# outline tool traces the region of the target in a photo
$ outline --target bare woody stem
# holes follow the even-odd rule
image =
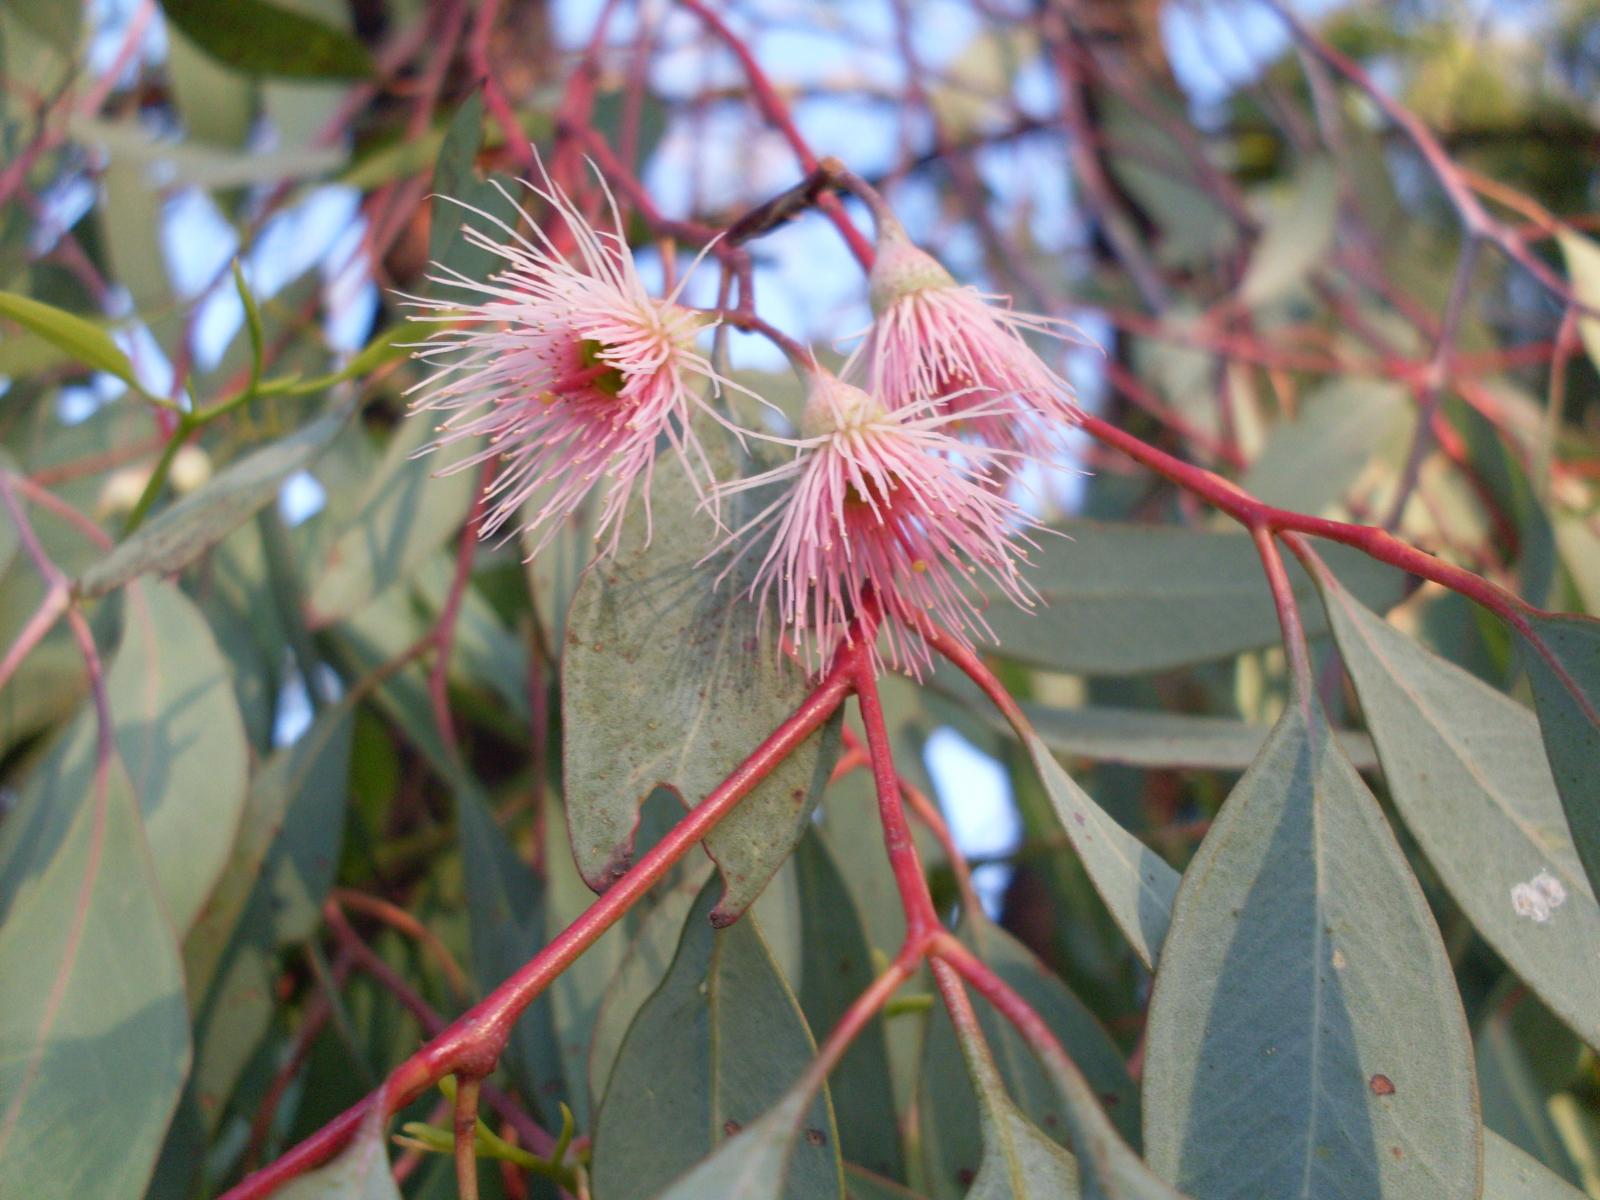
[[[546,987],[653,887],[655,883],[709,833],[748,793],[838,709],[857,678],[855,658],[846,650],[803,703],[782,725],[593,905],[522,968],[393,1071],[380,1088],[273,1163],[250,1176],[224,1194],[223,1200],[257,1200],[334,1155],[348,1142],[376,1103],[384,1106],[384,1115],[394,1112],[448,1074],[480,1077],[493,1069],[516,1019]]]

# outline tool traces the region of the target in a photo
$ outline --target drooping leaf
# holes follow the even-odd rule
[[[364,45],[343,30],[286,7],[263,0],[161,0],[165,18],[190,38],[198,47],[221,62],[249,74],[298,79],[358,79],[372,74],[373,62]]]
[[[546,940],[545,884],[515,852],[504,830],[496,824],[483,791],[466,776],[458,775],[454,781],[457,822],[470,927],[472,975],[481,992],[487,993],[531,959]],[[540,998],[514,1024],[508,1048],[508,1059],[526,1095],[544,1095],[544,1085],[559,1085],[561,1066],[548,1000]]]
[[[1372,794],[1334,746],[1322,714],[1291,704],[1258,758],[1229,797],[1188,870],[1177,897],[1151,1004],[1144,1085],[1146,1143],[1152,1165],[1198,1200],[1293,1194],[1316,1200],[1380,1195],[1395,1200],[1472,1200],[1479,1192],[1480,1131],[1470,1044],[1449,961],[1425,899]]]
[[[1037,734],[1026,738],[1025,746],[1067,837],[1111,915],[1144,965],[1153,969],[1170,921],[1172,903],[1179,886],[1179,874],[1150,848],[1116,822],[1066,773]]]
[[[804,960],[800,977],[799,1000],[810,1027],[825,1037],[850,1005],[871,984],[875,974],[873,958],[855,904],[825,843],[814,830],[801,839],[795,853]],[[877,1173],[899,1178],[904,1170],[883,1021],[874,1019],[863,1028],[830,1075],[843,1155]]]
[[[620,923],[609,930],[551,983],[549,992],[553,1027],[560,1054],[566,1101],[580,1129],[592,1129],[591,1112],[598,1105],[599,1095],[591,1095],[589,1084],[590,1049],[600,1011],[628,949],[627,928]],[[563,808],[552,795],[546,801],[544,827],[545,844],[546,916],[545,939],[547,943],[579,917],[596,899],[581,879],[572,859]]]
[[[1096,706],[1061,708],[1023,701],[1023,709],[1043,742],[1057,754],[1136,766],[1242,769],[1254,760],[1271,729],[1231,718]],[[1335,734],[1342,750],[1360,770],[1375,767],[1377,760],[1370,738],[1363,732],[1339,729]],[[991,720],[996,728],[1010,731],[998,715]]]
[[[592,1177],[596,1195],[612,1200],[645,1200],[711,1155],[716,1148],[778,1104],[812,1058],[816,1049],[795,997],[779,973],[751,914],[727,929],[715,930],[709,920],[720,887],[713,879],[703,887],[687,919],[675,959],[660,986],[636,1015],[615,1063],[595,1131]],[[842,1184],[838,1135],[826,1090],[804,1103],[796,1123],[805,1130],[789,1157],[784,1196],[790,1200],[841,1196]],[[762,1155],[770,1151],[770,1141],[757,1138]]]
[[[1523,1151],[1493,1132],[1485,1131],[1483,1174],[1484,1172],[1483,1200],[1584,1200],[1586,1194],[1559,1177]]]
[[[463,523],[477,488],[479,472],[474,468],[444,474],[477,450],[476,442],[462,442],[417,457],[433,434],[434,424],[425,413],[408,417],[391,438],[381,463],[358,504],[356,514],[333,543],[319,573],[310,584],[306,619],[316,629],[352,616],[400,580],[409,578],[430,560]]]
[[[1045,603],[1031,612],[998,602],[984,612],[1004,655],[1047,668],[1087,674],[1135,674],[1223,658],[1279,642],[1276,615],[1252,540],[1243,534],[1073,520],[1057,526],[1068,538],[1045,537],[1029,576]],[[1385,610],[1402,597],[1404,576],[1361,553],[1331,546],[1328,559],[1341,578],[1368,604]],[[1292,562],[1289,570],[1312,637],[1327,630],[1313,602],[1314,590],[1306,575]]]
[[[32,774],[17,808],[0,823],[0,1184],[6,1194],[88,1196],[135,1200],[143,1195],[190,1066],[190,1034],[176,939],[163,907],[132,790],[113,752],[103,773],[97,772],[97,725],[93,713],[85,713]]]
[[[108,673],[107,688],[120,753],[140,807],[157,877],[169,912],[180,937],[188,931],[228,861],[243,811],[247,788],[248,755],[243,726],[229,680],[229,671],[201,614],[176,586],[149,580],[126,590],[123,641]]]
[[[959,1033],[942,1005],[930,1015],[924,1051],[924,1071],[919,1110],[929,1186],[938,1200],[979,1197],[996,1200],[1077,1200],[1082,1194],[1073,1156],[1026,1118],[1009,1097],[1002,1078],[977,1029]]]
[[[636,1015],[658,987],[671,964],[685,928],[685,923],[711,869],[703,860],[661,896],[641,922],[603,998],[596,1020],[589,1053],[589,1087],[591,1099],[597,1105],[606,1093],[616,1059]]]
[[[0,292],[0,316],[37,334],[83,365],[112,374],[137,391],[142,391],[130,361],[124,353],[98,324],[17,293]]]
[[[1252,251],[1238,294],[1242,304],[1256,307],[1276,299],[1303,280],[1327,255],[1333,243],[1340,190],[1340,172],[1333,162],[1323,158],[1310,159],[1294,177],[1293,194],[1268,214],[1261,237]]]
[[[1140,1137],[1140,1097],[1120,1052],[1090,1009],[1024,945],[980,912],[965,914],[959,933],[976,954],[1038,1013],[1082,1072],[1121,1135],[1135,1147]],[[1059,1142],[1065,1142],[1068,1133],[1061,1116],[1061,1099],[1054,1084],[1020,1035],[990,1007],[981,1005],[978,1014],[1006,1088],[1021,1113]]]
[[[159,512],[82,575],[78,591],[87,596],[103,595],[144,574],[169,574],[184,567],[275,498],[286,478],[307,466],[326,447],[350,414],[349,406],[340,406],[299,430],[231,464],[199,488]]]
[[[1573,1030],[1592,1045],[1600,1044],[1600,964],[1592,950],[1600,941],[1600,911],[1575,850],[1534,717],[1526,708],[1457,667],[1433,655],[1361,605],[1333,580],[1321,581],[1339,648],[1351,675],[1394,802],[1442,881],[1481,935]],[[1561,905],[1541,912],[1518,899],[1547,886],[1545,879],[1562,889]]]
[[[1294,420],[1276,425],[1240,485],[1266,503],[1316,515],[1341,500],[1375,453],[1406,419],[1408,394],[1401,385],[1367,379],[1339,379],[1309,392]]]
[[[651,498],[653,535],[647,546],[645,505],[637,500],[626,519],[617,557],[593,565],[580,583],[568,616],[562,674],[566,800],[575,856],[586,881],[600,891],[630,864],[638,804],[657,786],[672,788],[690,806],[698,804],[798,707],[808,693],[805,673],[777,653],[773,622],[757,630],[757,608],[745,595],[747,576],[738,570],[713,587],[729,556],[726,551],[701,564],[717,535],[675,457],[658,466]],[[838,719],[808,739],[751,792],[706,840],[727,885],[715,919],[731,922],[754,900],[804,832],[834,756]]]
[[[353,706],[347,699],[321,713],[299,741],[274,753],[256,772],[247,795],[243,819],[226,870],[182,947],[189,996],[195,1012],[196,1050],[194,1085],[198,1104],[209,1128],[215,1128],[240,1076],[273,1019],[273,982],[281,949],[310,937],[320,923],[320,907],[333,880],[345,819]]]
[[[1534,631],[1568,678],[1563,680],[1537,647],[1521,643],[1538,710],[1540,731],[1577,854],[1586,871],[1592,892],[1600,893],[1600,621],[1578,616],[1534,616],[1529,619]]]

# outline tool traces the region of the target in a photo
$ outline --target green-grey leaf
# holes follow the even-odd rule
[[[100,326],[66,311],[16,293],[0,292],[0,315],[37,334],[77,361],[94,369],[112,374],[136,390],[142,392],[130,360]]]
[[[1337,379],[1308,393],[1295,420],[1276,425],[1240,485],[1266,503],[1312,514],[1320,513],[1341,499],[1374,454],[1404,422],[1409,411],[1407,390],[1398,384],[1366,379]]]
[[[190,928],[228,861],[242,814],[247,790],[248,755],[243,724],[229,679],[229,670],[201,613],[174,585],[149,580],[127,589],[122,643],[108,674],[107,687],[119,750],[139,802],[156,872],[169,912],[181,938]]]
[[[1422,893],[1372,794],[1334,746],[1322,715],[1292,704],[1228,800],[1183,878],[1157,976],[1149,1018],[1144,1094],[1146,1143],[1151,1165],[1199,1200],[1295,1195],[1310,1200],[1350,1200],[1381,1195],[1389,1200],[1473,1200],[1479,1195],[1481,1140],[1470,1042],[1448,957]]]
[[[1485,1131],[1484,1146],[1484,1183],[1481,1200],[1584,1200],[1586,1194],[1559,1177],[1516,1146],[1490,1131]]]
[[[1096,706],[1061,708],[1023,701],[1023,709],[1042,740],[1054,753],[1134,766],[1242,769],[1254,760],[1269,733],[1269,727],[1230,718]],[[1335,733],[1343,751],[1360,770],[1376,767],[1377,759],[1370,739],[1363,731],[1339,730]],[[995,728],[1010,731],[1003,718],[996,715],[990,719]]]
[[[568,614],[562,674],[566,799],[576,859],[585,878],[598,891],[611,884],[630,864],[638,806],[657,785],[671,788],[690,805],[697,804],[798,707],[808,693],[805,673],[777,653],[774,622],[757,633],[757,607],[745,594],[749,579],[739,570],[713,588],[729,556],[724,552],[701,564],[717,535],[675,456],[657,466],[649,519],[640,500],[627,515],[616,559],[597,562],[583,577]],[[727,885],[715,919],[731,922],[754,900],[803,834],[834,757],[838,719],[803,743],[742,801],[706,841]]]
[[[600,1011],[628,949],[627,929],[620,923],[610,929],[552,982],[549,990],[552,1019],[561,1060],[566,1099],[579,1129],[591,1129],[590,1111],[598,1105],[599,1094],[591,1095],[588,1072],[591,1046]],[[579,875],[570,852],[564,812],[558,800],[547,797],[543,830],[545,839],[546,918],[545,939],[547,943],[579,917],[595,900]]]
[[[333,880],[344,824],[354,705],[347,699],[321,713],[299,741],[276,752],[257,770],[246,799],[244,816],[227,868],[183,946],[189,995],[195,1011],[197,1050],[194,1078],[195,1095],[208,1126],[214,1128],[239,1077],[273,1019],[273,983],[280,949],[308,938],[320,923],[320,906]]]
[[[1129,674],[1162,670],[1231,656],[1242,651],[1278,644],[1277,618],[1253,542],[1244,534],[1073,520],[1057,526],[1068,538],[1044,538],[1030,576],[1045,603],[1031,613],[997,601],[985,613],[1004,655],[1047,668],[1089,674]],[[1327,560],[1366,603],[1385,610],[1403,596],[1404,575],[1358,552],[1330,546]],[[1289,570],[1312,637],[1326,631],[1326,623],[1312,602],[1314,587],[1293,562]]]
[[[352,410],[343,405],[293,433],[229,465],[201,487],[161,511],[82,575],[78,590],[85,596],[103,595],[146,573],[169,574],[186,566],[272,500],[288,477],[310,464],[336,434]]]
[[[1026,947],[981,912],[964,914],[960,935],[981,959],[1039,1014],[1084,1075],[1121,1135],[1136,1146],[1140,1136],[1140,1106],[1138,1090],[1129,1076],[1122,1055],[1088,1007]],[[1067,1133],[1061,1114],[1061,1098],[1053,1082],[1016,1030],[987,1006],[980,1006],[979,1015],[1006,1088],[1022,1114],[1064,1143]]]
[[[1359,604],[1333,580],[1323,581],[1324,597],[1340,650],[1350,672],[1396,806],[1449,891],[1479,931],[1526,983],[1589,1044],[1600,1046],[1600,920],[1600,911],[1575,850],[1532,712],[1461,669],[1437,657]],[[1561,905],[1543,911],[1527,902],[1548,880],[1563,891]]]
[[[1486,1131],[1493,1131],[1547,1165],[1575,1184],[1581,1177],[1554,1118],[1550,1101],[1571,1079],[1573,1065],[1585,1051],[1580,1041],[1509,973],[1488,997],[1474,1036],[1476,1071],[1479,1083],[1480,1104]]]
[[[365,46],[343,30],[291,9],[263,0],[230,0],[220,5],[211,0],[162,0],[162,8],[167,20],[185,33],[199,48],[226,65],[253,75],[306,79],[354,79],[369,76],[374,66]]]
[[[684,930],[686,919],[712,868],[703,859],[659,899],[642,920],[606,992],[597,1016],[589,1054],[589,1088],[592,1101],[597,1105],[606,1093],[615,1061],[634,1018],[659,985],[670,966]]]
[[[380,1110],[374,1109],[372,1115],[364,1119],[356,1136],[345,1150],[327,1165],[297,1178],[276,1193],[278,1200],[400,1200],[401,1195],[391,1172],[384,1136],[385,1121]]]
[[[1262,235],[1252,251],[1239,291],[1240,302],[1254,308],[1277,298],[1303,280],[1325,258],[1333,243],[1341,177],[1333,163],[1321,157],[1307,161],[1294,178],[1293,192],[1268,215]]]
[[[478,468],[461,466],[480,447],[469,440],[417,456],[433,435],[434,424],[425,413],[410,416],[391,437],[380,466],[362,496],[353,519],[334,542],[307,599],[307,620],[316,628],[353,616],[394,583],[410,576],[427,563],[461,525],[471,505],[478,481]]]
[[[471,935],[472,976],[483,993],[502,982],[535,955],[545,941],[545,885],[527,863],[517,856],[505,833],[493,819],[486,797],[475,783],[462,774],[454,780],[457,822]],[[543,1095],[542,1086],[560,1081],[561,1066],[548,1002],[541,998],[522,1014],[512,1029],[508,1058],[526,1094]]]
[[[777,1105],[814,1056],[815,1047],[795,997],[777,969],[752,915],[722,931],[708,922],[719,888],[713,879],[703,887],[687,919],[675,959],[663,982],[635,1017],[615,1064],[596,1125],[592,1171],[595,1194],[610,1200],[645,1200],[710,1156],[719,1145]],[[793,1200],[842,1196],[838,1135],[826,1090],[805,1104],[796,1123],[806,1130],[789,1159],[784,1196]]]
[[[1564,681],[1537,648],[1522,642],[1523,654],[1535,696],[1543,741],[1577,854],[1587,873],[1592,892],[1600,893],[1600,621],[1580,616],[1534,616],[1529,619],[1535,633],[1569,678]]]
[[[826,1037],[852,1002],[872,983],[876,971],[859,913],[838,868],[821,836],[813,830],[803,837],[795,853],[803,953],[799,993],[801,1007],[811,1028]],[[880,1174],[899,1178],[903,1173],[900,1137],[883,1021],[874,1019],[862,1029],[830,1076],[844,1157]]]
[[[925,1047],[920,1117],[930,1185],[937,1200],[980,1197],[989,1200],[1076,1200],[1082,1195],[1074,1157],[1030,1122],[1012,1101],[990,1052],[975,1029],[963,1037],[942,1005],[930,1015]]]
[[[787,1169],[806,1117],[810,1098],[794,1088],[766,1114],[725,1141],[709,1156],[660,1194],[657,1200],[787,1200],[814,1195],[839,1195],[839,1191],[790,1191]]]
[[[136,1200],[144,1194],[190,1063],[190,1036],[177,943],[163,909],[131,788],[114,757],[103,775],[95,773],[97,725],[91,712],[84,714],[31,777],[18,807],[0,825],[0,1179],[7,1196],[101,1196],[111,1200]]]
[[[1110,913],[1143,963],[1153,969],[1166,933],[1179,880],[1178,873],[1155,852],[1132,835],[1094,802],[1060,765],[1036,733],[1025,738],[1026,747],[1064,831]]]

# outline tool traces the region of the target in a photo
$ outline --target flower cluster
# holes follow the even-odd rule
[[[436,367],[415,407],[447,413],[433,447],[472,438],[477,448],[451,470],[500,458],[486,528],[520,522],[536,553],[593,488],[603,493],[597,536],[614,553],[623,511],[641,476],[648,514],[648,484],[659,445],[670,445],[714,513],[726,498],[778,487],[716,547],[735,547],[733,563],[756,556],[750,595],[779,616],[790,646],[814,667],[822,667],[865,621],[879,632],[886,662],[917,674],[931,660],[924,634],[930,621],[964,641],[990,633],[982,612],[987,596],[1030,607],[1037,597],[1020,573],[1036,524],[1008,495],[1016,470],[1054,454],[1053,434],[1075,415],[1069,386],[1026,345],[1024,333],[1067,336],[1059,321],[1014,312],[999,299],[962,286],[883,212],[870,288],[876,321],[841,379],[794,353],[808,391],[798,439],[739,431],[792,449],[782,465],[747,478],[717,482],[691,426],[696,409],[728,425],[699,392],[731,385],[695,347],[710,316],[648,294],[619,226],[603,232],[590,226],[557,185],[535,187],[575,246],[568,255],[524,213],[525,232],[485,216],[493,231],[470,227],[465,235],[505,263],[486,283],[445,271],[435,279],[466,293],[471,303],[414,300],[441,329],[418,355]],[[846,380],[865,375],[866,389]]]

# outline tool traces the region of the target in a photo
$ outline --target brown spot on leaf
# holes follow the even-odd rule
[[[808,1128],[805,1133],[805,1138],[808,1144],[815,1147],[823,1146],[826,1142],[826,1136],[821,1130],[814,1128]]]
[[[970,1186],[975,1180],[975,1173],[972,1169],[963,1167],[957,1170],[957,1181],[964,1187]]]
[[[1404,1159],[1404,1151],[1397,1145],[1390,1148],[1391,1155],[1398,1161]]]
[[[724,1123],[723,1130],[726,1136],[731,1137],[739,1133],[742,1127],[739,1122],[729,1119]]]
[[[1387,1096],[1395,1094],[1396,1088],[1392,1080],[1384,1074],[1374,1074],[1369,1081],[1369,1088],[1372,1094],[1379,1096]]]

